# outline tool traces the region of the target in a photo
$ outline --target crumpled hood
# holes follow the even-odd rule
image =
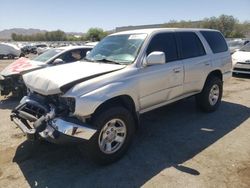
[[[4,69],[1,71],[1,75],[6,76],[8,76],[22,73],[23,72],[30,71],[41,67],[47,65],[44,63],[30,60],[28,59],[23,57],[18,59],[9,65]]]
[[[26,86],[32,90],[44,95],[51,95],[55,94],[62,93],[63,90],[68,89],[78,83],[105,74],[121,69],[125,67],[125,65],[121,65],[102,63],[80,62],[79,62],[62,65],[58,66],[50,67],[25,74],[23,77]]]
[[[235,52],[232,56],[232,59],[234,64],[237,62],[243,62],[250,61],[250,52],[239,51]]]

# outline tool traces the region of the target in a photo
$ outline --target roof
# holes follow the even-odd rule
[[[111,35],[129,34],[137,34],[141,33],[150,34],[154,32],[163,31],[218,31],[216,30],[211,29],[199,28],[154,28],[150,29],[141,29],[133,30],[118,32]]]

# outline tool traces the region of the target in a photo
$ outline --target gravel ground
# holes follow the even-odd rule
[[[193,187],[250,187],[250,76],[233,77],[224,84],[224,95],[222,104],[218,111],[208,114],[203,113],[196,109],[193,97],[156,110],[146,114],[141,118],[142,124],[130,149],[123,159],[109,166],[98,166],[81,156],[76,147],[55,145],[42,142],[28,142],[20,131],[9,119],[10,110],[18,104],[18,100],[10,97],[5,98],[1,97],[0,110],[0,187],[99,187]],[[12,61],[6,60],[0,60],[0,71]]]

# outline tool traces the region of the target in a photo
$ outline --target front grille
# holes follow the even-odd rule
[[[22,111],[23,111],[35,117],[39,118],[47,113],[46,109],[41,106],[31,103],[27,103],[19,110]]]
[[[250,72],[250,69],[239,68],[235,68],[232,70],[239,71],[243,71]]]
[[[249,64],[250,66],[250,63],[248,62],[237,62],[237,64],[244,64],[242,65]]]

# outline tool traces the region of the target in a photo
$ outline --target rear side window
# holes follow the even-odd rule
[[[224,38],[220,32],[212,31],[201,31],[201,33],[207,41],[210,47],[213,52],[213,53],[217,53],[224,52],[228,50],[228,47]]]
[[[166,61],[168,62],[173,61],[178,59],[177,47],[175,37],[176,36],[172,33],[161,33],[156,35],[152,38],[152,39],[147,49],[147,55],[154,51],[161,51],[165,53],[166,57]]]
[[[201,56],[206,54],[204,49],[203,45],[197,35],[193,32],[179,32],[178,35],[179,35],[180,43],[180,48],[182,56],[182,58],[191,58]]]

